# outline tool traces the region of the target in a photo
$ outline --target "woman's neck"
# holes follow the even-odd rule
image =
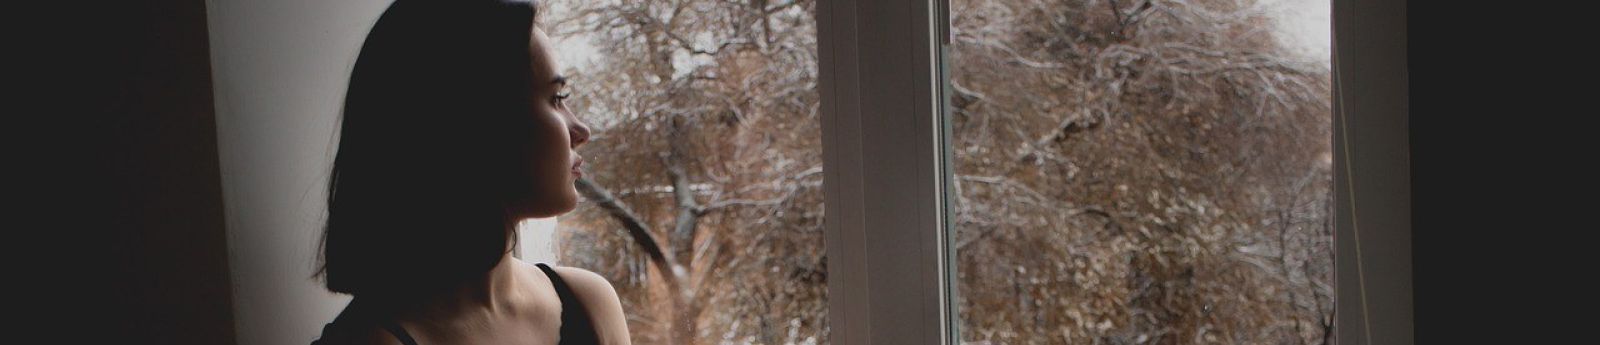
[[[424,301],[412,313],[405,313],[407,318],[424,319],[444,318],[448,319],[453,315],[478,315],[491,316],[513,314],[532,296],[525,295],[528,290],[523,286],[526,282],[519,268],[524,263],[507,252],[500,261],[480,278],[467,281],[455,288],[438,294]]]

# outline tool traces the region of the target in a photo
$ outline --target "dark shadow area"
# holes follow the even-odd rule
[[[201,0],[155,0],[62,5],[60,10],[18,13],[39,21],[19,33],[39,41],[36,47],[18,48],[14,54],[43,61],[19,66],[38,80],[24,84],[26,94],[49,93],[48,97],[26,97],[25,102],[44,102],[39,109],[17,111],[17,118],[54,122],[43,126],[19,125],[28,141],[13,148],[39,157],[35,162],[19,164],[12,169],[38,175],[19,178],[27,208],[14,243],[26,254],[12,263],[34,271],[8,277],[8,284],[41,290],[16,297],[39,312],[22,314],[27,323],[37,322],[42,328],[24,327],[25,335],[8,336],[62,344],[234,344],[225,226],[212,99],[205,2]]]
[[[1585,125],[1593,111],[1593,73],[1586,50],[1591,22],[1587,13],[1531,7],[1410,1],[1407,11],[1407,64],[1411,78],[1409,124],[1412,156],[1414,296],[1417,344],[1544,344],[1588,337],[1592,289],[1586,283],[1593,262],[1593,242],[1581,240],[1592,228],[1592,168],[1585,167],[1594,155],[1592,127]]]

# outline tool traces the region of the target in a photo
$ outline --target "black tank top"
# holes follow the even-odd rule
[[[593,326],[587,311],[562,278],[547,265],[543,263],[535,264],[549,277],[559,297],[562,306],[558,345],[598,345],[597,333]],[[391,318],[380,318],[373,321],[390,333],[404,345],[419,345],[416,341],[404,328]],[[345,319],[347,315],[342,315],[333,322],[326,325],[322,333],[322,337],[312,343],[312,345],[324,345],[323,339],[327,339],[331,333],[341,329],[335,324],[340,324],[341,319]],[[346,325],[353,321],[345,321]]]

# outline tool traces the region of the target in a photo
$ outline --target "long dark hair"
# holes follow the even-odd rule
[[[402,300],[443,290],[482,276],[500,261],[514,237],[514,219],[505,213],[506,201],[524,197],[532,188],[530,147],[533,134],[529,40],[535,14],[535,3],[497,0],[399,0],[388,7],[367,35],[351,74],[329,186],[327,221],[324,228],[319,274],[331,292]]]

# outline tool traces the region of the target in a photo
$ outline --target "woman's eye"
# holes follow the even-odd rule
[[[553,103],[559,106],[564,104],[563,101],[571,96],[569,95],[571,94],[558,94],[553,97]]]

